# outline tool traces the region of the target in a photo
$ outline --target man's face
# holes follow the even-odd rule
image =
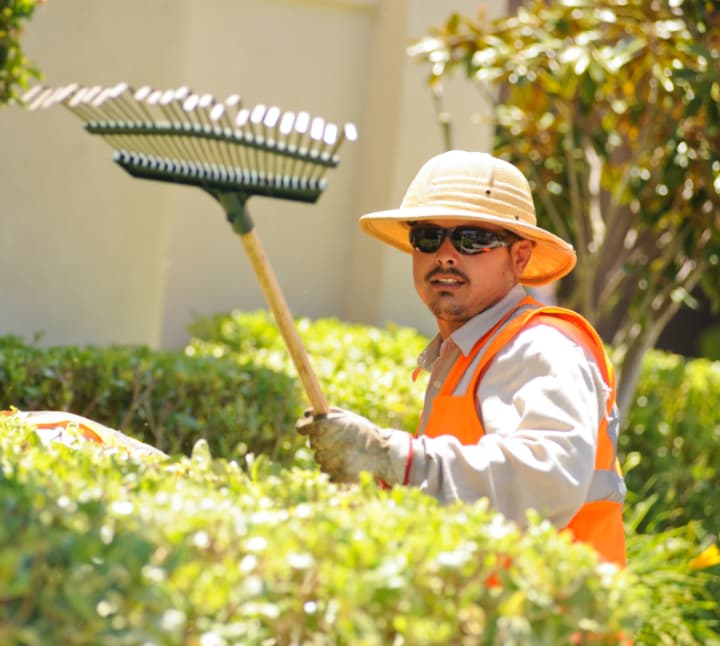
[[[532,243],[522,239],[507,247],[502,247],[471,255],[462,254],[454,248],[447,236],[437,252],[425,253],[413,249],[413,274],[415,287],[421,299],[436,317],[441,335],[446,337],[475,315],[490,307],[503,298],[517,282],[531,256]],[[477,226],[493,231],[502,232],[502,228],[461,219],[438,219],[422,222],[445,228],[450,228],[462,225]]]

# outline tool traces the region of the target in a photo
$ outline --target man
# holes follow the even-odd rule
[[[543,306],[527,295],[522,285],[539,287],[571,272],[577,259],[571,245],[537,225],[529,183],[515,166],[485,153],[450,151],[430,159],[418,172],[398,209],[367,214],[359,219],[363,231],[412,255],[415,291],[436,317],[439,333],[419,357],[419,368],[430,372],[423,413],[415,436],[400,430],[380,428],[362,416],[336,409],[323,416],[306,415],[298,424],[298,432],[308,436],[319,465],[337,482],[352,482],[365,470],[389,485],[414,485],[444,503],[488,498],[491,506],[522,526],[528,509],[536,509],[560,528],[567,528],[577,539],[592,544],[604,559],[624,565],[625,551],[622,514],[625,486],[616,458],[617,422],[613,373],[599,338],[588,322],[570,310]]]

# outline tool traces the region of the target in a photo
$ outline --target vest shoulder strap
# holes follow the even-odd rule
[[[541,324],[547,324],[557,329],[589,351],[597,363],[603,377],[609,387],[614,388],[615,384],[614,372],[605,352],[602,340],[588,321],[579,314],[569,309],[553,306],[545,306],[541,306],[523,311],[513,318],[505,322],[501,329],[484,349],[481,364],[486,367],[499,351],[524,328]]]

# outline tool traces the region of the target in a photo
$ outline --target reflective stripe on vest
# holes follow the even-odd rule
[[[589,352],[594,359],[610,392],[607,400],[606,413],[599,426],[593,478],[586,501],[566,527],[577,540],[591,544],[605,560],[621,565],[625,564],[625,540],[622,519],[622,491],[624,486],[616,451],[616,437],[611,437],[608,431],[608,418],[612,413],[615,401],[615,375],[599,337],[590,324],[577,313],[563,308],[543,306],[532,298],[526,297],[477,343],[468,356],[460,356],[451,369],[432,405],[425,429],[425,436],[432,437],[450,433],[465,445],[477,444],[485,433],[475,402],[475,394],[485,372],[498,352],[504,347],[524,328],[540,324],[552,325]],[[479,356],[469,385],[462,394],[453,394],[464,374]]]

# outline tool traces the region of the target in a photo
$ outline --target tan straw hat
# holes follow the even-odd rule
[[[534,243],[531,259],[521,277],[521,283],[531,286],[541,285],[563,277],[572,270],[576,262],[575,251],[569,243],[536,225],[536,216],[530,187],[526,178],[514,165],[485,153],[454,150],[435,156],[426,162],[411,183],[399,208],[365,214],[360,219],[360,226],[368,234],[409,253],[413,251],[409,241],[409,222],[446,219],[465,219],[474,224],[486,223],[498,226]]]

